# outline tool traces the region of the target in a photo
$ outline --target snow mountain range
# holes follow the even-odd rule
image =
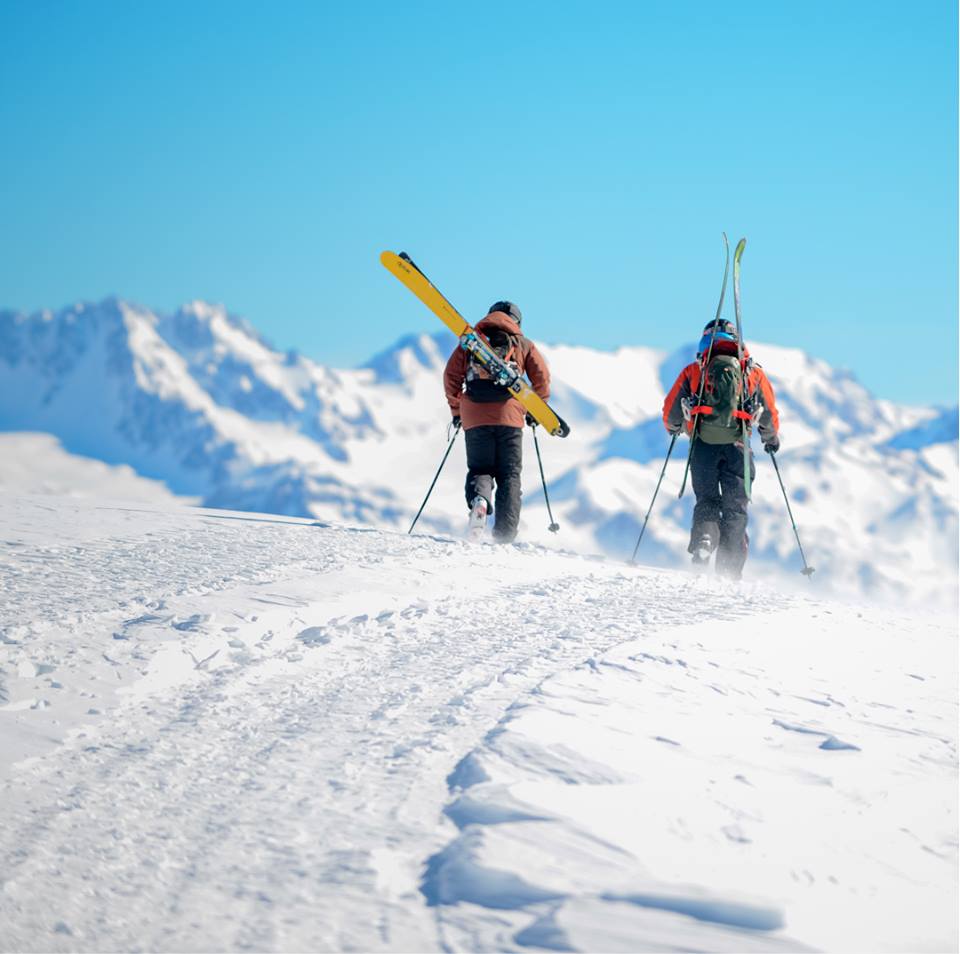
[[[254,329],[219,306],[194,301],[168,316],[117,298],[32,314],[0,310],[0,431],[43,432],[57,437],[66,453],[126,467],[208,507],[311,517],[321,522],[407,529],[444,451],[449,415],[442,394],[441,371],[455,341],[447,332],[406,336],[356,370],[331,369],[294,352],[278,353]],[[958,457],[958,408],[907,407],[873,397],[853,376],[799,350],[747,341],[755,358],[764,366],[777,392],[783,447],[778,457],[817,587],[879,598],[948,601],[956,598]],[[554,376],[552,403],[573,428],[567,441],[541,435],[540,448],[560,534],[550,535],[530,432],[526,437],[525,505],[521,530],[524,539],[578,552],[630,557],[669,442],[658,418],[665,391],[695,350],[688,342],[671,354],[640,346],[605,352],[585,347],[540,345]],[[750,525],[752,573],[791,577],[804,587],[796,545],[773,468],[756,445],[758,474]],[[637,560],[660,566],[683,566],[693,493],[677,498],[687,447],[682,441],[675,451]],[[464,528],[463,451],[452,453],[417,531],[459,535]]]

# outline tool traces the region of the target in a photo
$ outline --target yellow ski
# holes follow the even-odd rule
[[[536,393],[527,381],[508,366],[489,346],[486,342],[433,285],[405,253],[398,254],[385,250],[380,257],[382,264],[440,318],[458,338],[462,347],[469,352],[491,375],[494,380],[508,389],[516,400],[552,435],[566,437],[570,431],[569,426]]]

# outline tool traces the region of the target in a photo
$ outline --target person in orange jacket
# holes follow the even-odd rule
[[[525,423],[533,423],[522,406],[503,386],[496,384],[462,347],[458,346],[448,360],[444,374],[445,395],[455,424],[462,424],[465,434],[468,473],[465,488],[466,502],[471,511],[470,526],[479,536],[488,515],[497,512],[493,535],[497,542],[510,542],[516,537],[521,507],[522,432]],[[550,375],[545,361],[533,343],[521,334],[521,310],[511,301],[498,301],[491,306],[486,316],[476,326],[477,332],[510,364],[527,376],[535,392],[545,401],[550,396]]]
[[[779,450],[779,419],[773,388],[761,367],[753,361],[745,345],[741,365],[735,326],[727,320],[708,322],[698,348],[697,360],[684,367],[667,395],[663,407],[663,421],[668,433],[679,434],[684,428],[694,444],[690,463],[692,484],[696,498],[688,552],[692,554],[694,564],[707,564],[716,551],[716,573],[739,580],[748,554],[748,499],[744,482],[744,445],[742,437],[742,421],[757,427],[765,450],[770,454]],[[750,455],[751,480],[756,468]],[[706,372],[706,379],[701,398],[701,380]]]

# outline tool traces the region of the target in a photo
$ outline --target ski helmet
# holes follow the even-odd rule
[[[734,324],[728,320],[716,319],[707,323],[704,330],[698,346],[698,354],[704,354],[711,345],[711,338],[715,348],[718,343],[725,342],[736,345],[738,340]]]
[[[494,303],[488,310],[488,314],[495,312],[501,312],[505,313],[514,320],[515,320],[518,326],[522,324],[522,315],[520,309],[513,303],[507,300],[502,300]]]

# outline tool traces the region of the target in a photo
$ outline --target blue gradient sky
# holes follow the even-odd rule
[[[0,306],[32,309],[118,294],[164,310],[195,297],[224,302],[275,342],[335,365],[357,364],[404,332],[439,328],[435,319],[377,263],[380,249],[407,250],[469,319],[503,296],[520,303],[529,335],[555,342],[672,347],[694,337],[715,308],[722,268],[720,232],[749,237],[742,278],[746,338],[797,345],[855,372],[875,393],[901,401],[954,403],[957,392],[957,28],[955,3],[831,2],[442,3],[47,2],[7,0],[0,9]]]

